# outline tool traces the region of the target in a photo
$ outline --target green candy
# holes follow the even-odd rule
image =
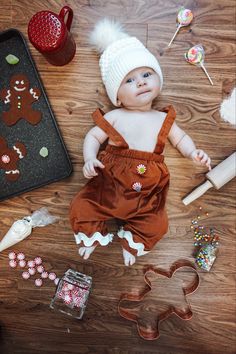
[[[39,152],[40,156],[44,157],[44,158],[48,156],[48,149],[46,147],[42,147]]]
[[[19,58],[12,54],[10,54],[5,57],[5,58],[7,62],[11,65],[14,65],[18,63],[19,62]]]

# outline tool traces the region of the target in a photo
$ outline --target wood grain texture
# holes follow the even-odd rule
[[[0,0],[0,31],[13,27],[19,29],[27,37],[27,25],[34,12],[47,9],[58,13],[63,5],[70,5],[74,11],[72,30],[77,46],[75,58],[71,63],[61,68],[52,66],[29,44],[32,53],[72,161],[74,172],[69,178],[0,203],[0,238],[5,234],[14,221],[44,206],[61,218],[57,224],[35,229],[30,237],[12,249],[16,251],[24,251],[28,259],[39,255],[44,258],[47,270],[54,270],[60,277],[69,267],[90,275],[94,280],[93,288],[83,321],[77,321],[49,310],[50,301],[56,288],[48,282],[40,289],[35,288],[32,280],[23,281],[20,270],[12,270],[8,265],[8,250],[0,254],[0,354],[70,354],[74,353],[109,354],[223,354],[235,354],[236,295],[235,276],[236,272],[235,205],[236,184],[233,180],[218,191],[211,189],[203,197],[187,207],[182,204],[181,199],[196,186],[203,182],[205,170],[185,159],[168,143],[165,151],[166,161],[171,173],[171,182],[167,205],[170,225],[168,233],[150,254],[140,258],[132,268],[126,268],[123,263],[120,245],[117,239],[108,247],[99,247],[87,262],[79,258],[68,219],[69,204],[74,195],[86,182],[82,174],[82,147],[85,134],[93,125],[91,114],[98,106],[107,111],[112,108],[102,84],[98,64],[98,56],[89,45],[88,36],[96,21],[106,16],[115,18],[122,22],[129,33],[138,37],[157,57],[161,64],[164,75],[164,87],[162,93],[153,106],[159,109],[171,103],[176,107],[178,124],[192,136],[198,146],[208,151],[212,159],[212,166],[216,165],[235,150],[235,130],[220,118],[219,109],[222,100],[232,89],[236,82],[235,71],[235,0],[186,0],[181,4],[193,10],[195,16],[191,28],[182,28],[169,50],[167,45],[176,28],[175,20],[180,1],[144,0],[78,0],[43,0],[39,1],[21,0]],[[190,227],[191,220],[198,214],[199,205],[210,214],[202,220],[205,226],[213,226],[220,237],[219,254],[210,273],[200,271],[200,287],[189,299],[194,315],[190,321],[184,321],[174,316],[160,325],[161,337],[156,341],[144,341],[138,336],[135,324],[120,317],[116,311],[121,292],[140,289],[143,283],[143,269],[149,264],[166,269],[175,261],[183,258],[193,261],[193,237]],[[210,85],[202,70],[185,62],[183,55],[190,47],[200,42],[206,50],[205,64],[215,86]],[[174,301],[182,301],[176,286],[170,282],[165,289]],[[168,301],[168,294],[159,292],[157,287],[153,296],[156,301],[164,297]],[[115,223],[110,224],[111,231],[116,231]]]

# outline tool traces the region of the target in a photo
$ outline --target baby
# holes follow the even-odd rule
[[[100,59],[100,64],[102,79],[111,102],[118,108],[105,114],[98,108],[93,114],[93,118],[96,125],[87,134],[84,141],[83,153],[85,162],[83,169],[84,176],[90,180],[75,197],[71,203],[70,218],[77,245],[83,243],[78,252],[84,259],[88,259],[91,254],[98,245],[106,246],[112,241],[113,235],[107,232],[106,221],[115,218],[122,221],[123,226],[117,233],[122,246],[125,266],[134,265],[137,256],[143,255],[150,251],[155,245],[166,233],[168,229],[168,221],[165,205],[169,183],[169,173],[164,161],[163,151],[167,137],[172,145],[180,151],[182,155],[211,169],[209,156],[202,150],[197,149],[191,138],[174,122],[176,114],[172,106],[165,107],[162,112],[152,109],[153,100],[157,97],[161,90],[163,83],[162,71],[157,60],[144,46],[137,38],[128,36],[118,24],[105,19],[97,24],[91,36],[93,44],[103,53]],[[105,150],[97,157],[100,145],[108,139],[108,143]]]

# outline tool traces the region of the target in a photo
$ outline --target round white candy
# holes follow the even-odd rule
[[[41,277],[44,279],[48,278],[48,272],[44,271],[41,273]]]
[[[24,260],[25,258],[25,257],[24,253],[21,252],[17,254],[17,259],[20,260]]]
[[[26,261],[24,259],[19,261],[19,265],[22,269],[23,268],[26,266]]]
[[[42,282],[43,284],[42,279],[39,278],[35,280],[35,285],[38,287],[42,286]]]
[[[34,268],[29,268],[28,271],[30,275],[35,275],[36,271],[36,269]]]
[[[57,285],[58,285],[60,279],[58,278],[57,277],[54,281],[54,284]]]
[[[18,265],[17,264],[16,260],[10,260],[9,262],[9,266],[13,268],[14,268]]]
[[[16,253],[14,252],[10,252],[8,256],[10,260],[15,260],[16,258]]]
[[[27,280],[28,278],[29,280],[30,276],[29,272],[26,272],[26,271],[22,273],[22,275],[23,279]]]
[[[42,261],[41,257],[36,257],[34,260],[35,264],[38,265],[42,264]]]
[[[28,267],[31,268],[35,267],[35,261],[33,260],[29,260],[27,263]]]
[[[48,276],[50,280],[55,280],[56,278],[56,274],[52,272],[53,273],[49,273],[49,276]]]
[[[38,265],[40,266],[37,266],[37,271],[38,273],[42,273],[44,271],[44,267],[42,265]]]

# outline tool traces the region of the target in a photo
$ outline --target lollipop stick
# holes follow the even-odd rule
[[[182,24],[179,24],[176,31],[173,36],[171,40],[168,45],[169,48],[170,46],[171,45],[179,30],[182,26],[180,25]]]
[[[205,73],[211,84],[212,86],[213,84],[213,83],[204,65],[201,63],[201,67]]]

